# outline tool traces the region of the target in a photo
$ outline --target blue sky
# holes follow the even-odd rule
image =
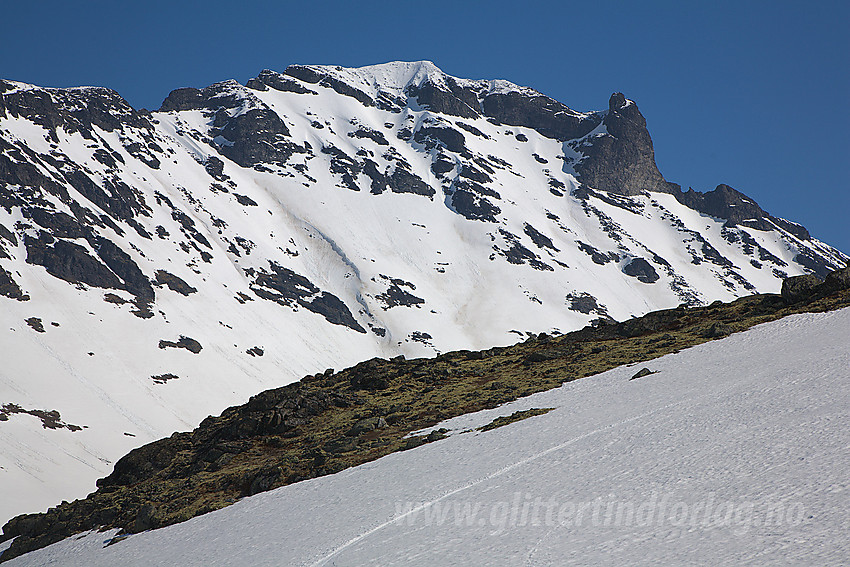
[[[705,192],[724,182],[751,196],[769,212],[805,224],[813,235],[850,253],[850,232],[846,220],[850,205],[850,3],[844,1],[627,2],[451,1],[396,2],[176,1],[124,2],[43,0],[39,2],[11,2],[2,8],[0,70],[1,77],[48,86],[102,85],[114,88],[136,107],[157,108],[169,91],[180,86],[202,86],[231,77],[243,82],[267,68],[281,70],[294,63],[358,66],[395,60],[430,59],[448,73],[465,78],[504,78],[539,90],[578,110],[604,109],[611,92],[621,91],[639,103],[653,137],[658,165],[667,179]]]

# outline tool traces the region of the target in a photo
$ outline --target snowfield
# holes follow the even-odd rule
[[[88,533],[13,560],[8,565],[177,565],[188,566],[243,565],[336,566],[395,565],[586,565],[590,564],[845,565],[850,561],[848,494],[850,462],[850,348],[850,308],[828,313],[796,315],[637,366],[622,367],[511,403],[501,408],[450,420],[440,426],[456,432],[449,438],[332,475],[280,488],[184,523],[130,537],[106,547],[113,533]],[[546,414],[483,433],[465,431],[521,409],[555,407]],[[629,380],[644,365],[655,373]]]

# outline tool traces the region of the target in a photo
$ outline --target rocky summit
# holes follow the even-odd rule
[[[87,494],[126,452],[178,430],[192,430],[205,418],[260,391],[370,358],[435,356],[450,351],[508,345],[544,332],[554,336],[602,322],[630,319],[650,311],[780,291],[784,278],[808,274],[816,280],[845,265],[849,257],[812,237],[804,227],[769,214],[742,193],[724,184],[709,192],[683,191],[658,171],[648,127],[635,102],[616,92],[600,111],[579,112],[532,89],[501,80],[467,80],[446,75],[430,62],[399,62],[360,68],[294,65],[281,72],[264,71],[243,85],[235,81],[173,91],[156,112],[134,109],[114,91],[97,87],[53,89],[0,80],[0,343],[3,352],[0,399],[0,521]]]

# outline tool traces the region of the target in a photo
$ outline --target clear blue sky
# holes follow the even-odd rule
[[[755,198],[768,212],[803,223],[817,237],[850,253],[850,164],[850,1],[759,1],[523,2],[498,0],[465,2],[353,1],[168,1],[126,2],[42,0],[38,2],[7,2],[1,20],[0,76],[46,86],[104,85],[118,90],[133,106],[156,109],[170,90],[183,86],[200,87],[232,77],[243,83],[264,68],[280,70],[293,63],[358,66],[396,60],[430,59],[448,73],[465,78],[505,78],[545,93],[578,110],[605,109],[610,93],[620,91],[638,102],[654,139],[658,165],[667,179],[705,192],[724,182]]]

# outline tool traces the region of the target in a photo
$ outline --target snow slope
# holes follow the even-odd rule
[[[479,414],[456,418],[442,425],[458,432],[449,438],[332,475],[280,488],[184,523],[130,537],[106,548],[110,533],[89,533],[12,560],[8,565],[302,565],[585,565],[589,564],[844,565],[850,561],[848,491],[850,396],[850,351],[845,340],[850,332],[850,308],[828,313],[796,315],[648,362],[654,374],[629,381],[636,368],[622,367]],[[504,414],[533,407],[555,407],[548,413],[484,433],[462,432]]]
[[[247,87],[230,80],[201,90],[175,90],[158,113],[133,110],[118,94],[103,88],[47,89],[9,81],[0,84],[0,408],[11,408],[0,422],[0,521],[87,494],[128,450],[196,424],[257,392],[333,367],[344,367],[374,356],[428,356],[454,349],[477,349],[509,344],[536,332],[569,332],[603,316],[620,320],[657,309],[779,290],[783,277],[839,265],[847,257],[814,239],[798,238],[791,223],[734,224],[683,205],[672,193],[615,194],[582,186],[575,165],[586,159],[583,150],[609,135],[603,122],[610,110],[580,114],[546,98],[558,111],[552,118],[598,123],[585,137],[569,140],[542,134],[546,128],[508,125],[462,105],[438,112],[436,102],[456,96],[506,97],[537,104],[544,96],[506,81],[470,81],[448,77],[428,62],[349,69],[316,66],[262,74]],[[428,106],[410,93],[437,92]],[[196,352],[179,346],[183,336],[197,342]],[[58,411],[58,423],[38,417]]]

